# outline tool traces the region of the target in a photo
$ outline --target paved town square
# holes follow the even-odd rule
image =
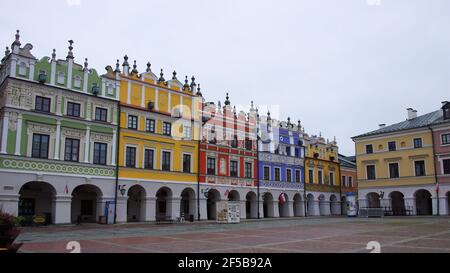
[[[109,226],[93,224],[25,228],[16,241],[24,243],[19,252],[30,253],[37,252],[68,253],[67,244],[71,241],[79,241],[81,253],[182,253],[186,252],[243,253],[268,253],[286,252],[309,253],[368,253],[367,244],[372,241],[380,242],[382,253],[392,253],[396,252],[407,253],[450,253],[450,217],[396,217],[374,218],[318,217],[249,221],[236,224],[217,224],[213,222],[157,225],[140,223]]]

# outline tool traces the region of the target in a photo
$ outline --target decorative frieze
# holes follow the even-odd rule
[[[212,184],[232,185],[237,186],[246,186],[248,187],[253,186],[253,179],[249,179],[233,177],[217,176],[206,176],[206,182]]]

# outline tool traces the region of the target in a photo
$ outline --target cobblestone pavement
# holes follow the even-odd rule
[[[213,222],[167,224],[156,225],[151,223],[110,225],[111,226],[92,224],[23,228],[22,232],[16,241],[24,243],[20,252],[71,252],[66,249],[68,241],[79,241],[82,253],[104,252],[108,253],[117,252],[123,253],[128,252],[138,253],[143,252],[222,252],[243,253],[276,252],[371,252],[366,248],[369,241],[376,241],[380,243],[382,252],[439,252],[450,253],[450,217],[396,217],[374,218],[320,217],[308,217],[306,218],[277,219],[245,221],[238,224],[217,224]]]

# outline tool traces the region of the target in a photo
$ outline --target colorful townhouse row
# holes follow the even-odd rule
[[[434,111],[417,117],[417,110],[407,108],[407,120],[387,126],[383,124],[379,124],[379,129],[353,137],[356,147],[359,204],[361,208],[383,208],[386,214],[391,215],[450,215],[450,102],[444,100],[441,106]]]
[[[248,112],[235,110],[227,93],[224,105],[205,101],[200,86],[193,77],[179,80],[175,70],[166,81],[163,69],[154,73],[149,62],[144,72],[138,72],[136,61],[130,64],[127,56],[113,66],[107,66],[103,75],[90,67],[87,59],[81,64],[76,63],[73,51],[73,41],[69,41],[67,56],[59,60],[54,49],[50,57],[36,58],[31,52],[33,47],[30,43],[22,46],[18,30],[14,42],[6,50],[0,66],[0,209],[29,218],[38,215],[44,215],[47,222],[56,224],[104,221],[110,204],[114,204],[114,222],[173,220],[183,218],[191,220],[217,220],[216,204],[220,201],[239,202],[241,218],[285,217],[339,214],[345,213],[345,192],[356,191],[356,169],[352,160],[339,155],[336,140],[329,141],[320,136],[309,136],[301,125],[272,119],[269,112],[266,116],[260,115],[253,102]]]

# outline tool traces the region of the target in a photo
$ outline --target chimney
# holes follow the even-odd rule
[[[385,127],[387,125],[385,124],[379,124],[379,129],[381,129]]]
[[[417,111],[412,109],[413,108],[407,108],[407,120],[409,120],[413,119],[417,117]]]

